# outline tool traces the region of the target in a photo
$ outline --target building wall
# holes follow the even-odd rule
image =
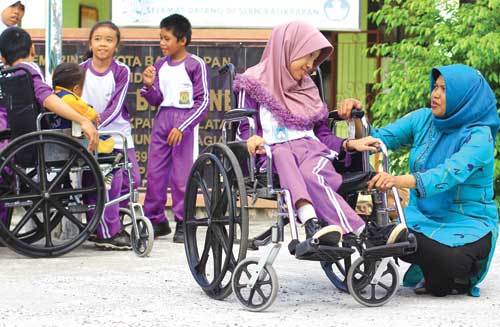
[[[338,45],[336,50],[338,55],[337,92],[337,102],[348,97],[353,97],[359,99],[364,103],[366,98],[366,84],[375,82],[375,78],[374,74],[376,67],[376,58],[367,57],[366,53],[367,45],[367,33],[339,33],[338,38]],[[362,0],[361,7],[361,29],[365,31],[367,28],[367,7],[368,0]]]
[[[97,8],[98,12],[98,16],[99,20],[106,20],[110,19],[111,11],[111,0],[63,0],[63,27],[73,27],[71,28],[79,27],[79,6],[84,5]]]

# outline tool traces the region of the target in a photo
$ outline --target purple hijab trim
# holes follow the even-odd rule
[[[321,111],[317,111],[315,115],[311,117],[309,117],[294,115],[288,110],[256,80],[246,75],[238,74],[235,78],[233,88],[236,92],[243,90],[245,90],[247,96],[249,96],[270,111],[273,116],[278,122],[282,126],[298,130],[311,130],[317,122],[326,119],[328,116],[328,110],[326,104]]]

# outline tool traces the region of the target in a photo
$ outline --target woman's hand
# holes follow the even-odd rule
[[[90,120],[86,119],[81,122],[81,128],[86,137],[89,141],[87,149],[90,151],[94,151],[98,143],[99,138],[97,130],[93,123]]]
[[[398,188],[416,188],[416,181],[414,176],[409,174],[405,175],[398,176],[394,176],[388,173],[384,172],[380,172],[375,176],[368,182],[368,189],[370,190],[376,188],[382,191],[386,191],[390,189],[394,186]]]
[[[251,155],[260,154],[265,154],[265,151],[262,146],[265,144],[265,140],[261,137],[257,135],[254,135],[248,139],[247,142],[247,147],[248,151]]]
[[[143,82],[146,87],[149,88],[152,86],[156,76],[156,70],[154,66],[149,66],[144,70],[143,75]]]
[[[346,151],[356,151],[360,152],[367,151],[377,152],[379,150],[381,142],[379,139],[370,136],[359,139],[350,139],[346,140],[343,144]]]
[[[347,119],[351,118],[351,111],[356,108],[359,109],[363,108],[362,107],[361,102],[358,100],[353,98],[349,98],[341,101],[339,106],[337,109],[339,116],[343,119]]]

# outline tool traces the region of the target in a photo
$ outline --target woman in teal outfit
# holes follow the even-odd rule
[[[493,199],[494,165],[494,145],[500,122],[496,109],[496,100],[494,94],[486,81],[478,71],[465,65],[456,64],[431,69],[431,108],[421,108],[385,127],[372,130],[371,135],[379,139],[391,150],[407,146],[411,147],[409,161],[410,174],[397,176],[381,172],[370,181],[369,186],[384,190],[393,186],[411,189],[410,201],[405,211],[408,227],[417,238],[418,252],[401,259],[413,264],[405,276],[405,286],[415,286],[419,280],[424,282],[419,289],[437,296],[466,292],[474,296],[479,296],[479,290],[476,286],[486,275],[492,258],[498,234],[498,209]],[[352,108],[361,106],[358,100],[349,99],[343,101],[339,111],[342,116],[349,117]]]

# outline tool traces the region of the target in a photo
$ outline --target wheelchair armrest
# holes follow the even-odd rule
[[[359,119],[363,118],[365,113],[364,112],[362,109],[353,109],[351,112],[351,118],[355,119]],[[328,118],[333,120],[338,121],[345,120],[339,116],[337,110],[329,112]]]
[[[9,140],[11,139],[11,130],[9,129],[3,129],[5,130],[0,131],[0,141]]]
[[[224,114],[224,119],[229,121],[230,120],[238,120],[247,117],[252,118],[255,114],[256,116],[257,110],[255,109],[246,109],[242,108],[240,109],[233,109],[229,111]]]

